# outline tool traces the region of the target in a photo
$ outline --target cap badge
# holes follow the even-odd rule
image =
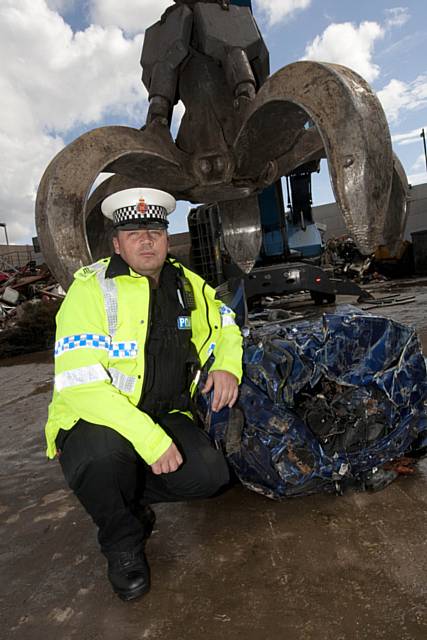
[[[148,206],[146,203],[144,198],[142,197],[140,197],[136,208],[139,213],[146,213],[148,210]]]

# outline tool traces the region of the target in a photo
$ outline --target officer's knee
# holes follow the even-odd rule
[[[136,453],[131,444],[117,432],[105,426],[92,424],[80,421],[71,431],[65,442],[60,458],[61,466],[66,480],[71,489],[75,491],[89,477],[96,478],[106,474],[111,475],[113,467],[122,464],[128,465],[136,462]]]
[[[230,475],[227,463],[221,452],[211,449],[205,457],[205,463],[202,476],[199,480],[204,491],[204,495],[208,497],[213,495],[226,486],[230,481]]]

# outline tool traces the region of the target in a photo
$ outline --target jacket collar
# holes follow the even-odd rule
[[[118,276],[126,275],[130,275],[130,268],[128,264],[124,261],[120,255],[115,253],[111,256],[110,261],[105,273],[105,278],[114,278]]]
[[[114,278],[120,276],[126,275],[128,276],[133,274],[132,270],[119,254],[114,253],[111,257],[110,261],[105,273],[105,278]],[[175,260],[168,255],[164,266],[174,266],[177,264]],[[162,271],[163,274],[164,267]]]

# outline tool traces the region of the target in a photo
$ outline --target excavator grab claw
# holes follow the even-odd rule
[[[249,7],[210,0],[196,2],[181,0],[166,11],[160,20],[146,31],[142,56],[143,80],[148,90],[149,106],[146,125],[140,130],[122,126],[107,126],[85,133],[71,143],[52,160],[41,181],[36,202],[36,222],[41,248],[48,264],[60,283],[67,288],[75,270],[101,256],[108,248],[109,224],[99,221],[101,198],[129,186],[142,185],[168,190],[176,199],[199,203],[218,202],[225,245],[233,261],[247,274],[252,268],[261,248],[261,225],[257,196],[266,187],[306,163],[326,157],[336,199],[348,229],[362,253],[371,253],[379,244],[393,246],[402,234],[406,212],[406,176],[399,162],[393,159],[389,130],[381,105],[368,84],[352,70],[339,65],[309,61],[293,62],[269,77],[268,53]],[[170,125],[174,104],[180,98],[186,107],[175,141],[171,136]],[[100,173],[106,171],[116,174],[93,191],[93,185]]]

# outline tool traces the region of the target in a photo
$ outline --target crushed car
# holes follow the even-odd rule
[[[276,324],[267,324],[247,332],[244,349],[244,374],[237,406],[217,413],[211,412],[210,399],[199,392],[196,396],[196,405],[212,439],[223,449],[238,478],[247,487],[276,500],[323,491],[342,493],[349,487],[376,490],[384,488],[401,473],[411,473],[417,458],[425,453],[427,444],[427,385],[426,364],[415,329],[386,318],[370,314],[349,305],[344,305],[316,320],[299,320]]]

